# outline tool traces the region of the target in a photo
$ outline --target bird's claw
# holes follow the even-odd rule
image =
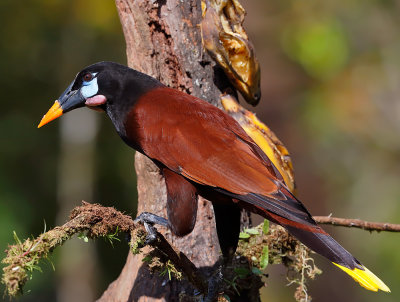
[[[154,226],[154,224],[157,224],[168,227],[168,220],[164,218],[148,212],[143,212],[133,221],[136,223],[142,223],[144,226],[146,230],[147,234],[145,242],[146,245],[154,243],[154,242],[157,238],[157,230]]]
[[[146,222],[143,222],[146,230],[147,234],[145,242],[146,245],[149,245],[155,242],[157,238],[157,232],[156,228],[152,225]]]

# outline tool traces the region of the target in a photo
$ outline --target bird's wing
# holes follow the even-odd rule
[[[162,163],[170,169],[197,183],[215,188],[232,195],[241,197],[244,202],[257,205],[261,202],[263,207],[282,217],[302,223],[307,222],[313,222],[311,216],[302,204],[295,199],[289,198],[280,189],[285,186],[281,176],[278,171],[262,150],[258,147],[235,120],[214,106],[204,101],[172,89],[166,88],[159,88],[148,93],[138,101],[133,113],[129,115],[127,129],[133,128],[130,124],[134,124],[135,134],[144,153],[152,159]],[[262,195],[262,199],[253,197]]]
[[[214,187],[218,187],[237,194],[244,194],[248,192],[254,192],[262,194],[267,194],[276,191],[277,187],[274,181],[278,178],[271,163],[267,157],[263,162],[252,148],[253,142],[239,125],[235,121],[220,110],[204,101],[171,89],[163,88],[161,94],[158,89],[143,96],[147,100],[142,104],[138,100],[137,111],[139,123],[143,130],[140,136],[140,144],[145,154],[151,158],[159,161],[172,170],[181,174],[199,183]]]

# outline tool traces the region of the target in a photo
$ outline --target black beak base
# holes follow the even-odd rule
[[[74,80],[61,95],[58,101],[63,111],[63,113],[65,113],[74,109],[85,106],[85,99],[81,93],[80,89],[76,90],[72,90],[72,89],[74,82]]]

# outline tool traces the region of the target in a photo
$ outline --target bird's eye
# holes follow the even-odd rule
[[[93,75],[91,73],[87,73],[83,76],[83,80],[86,82],[88,82],[92,80],[93,79]]]

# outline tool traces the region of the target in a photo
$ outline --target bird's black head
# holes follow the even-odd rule
[[[119,115],[133,103],[136,95],[140,94],[146,90],[161,85],[158,81],[148,76],[130,68],[120,64],[112,62],[100,62],[89,66],[80,71],[72,82],[53,105],[42,119],[38,128],[57,118],[63,114],[74,109],[87,106],[93,109],[105,110],[115,124],[115,120],[121,120]]]

